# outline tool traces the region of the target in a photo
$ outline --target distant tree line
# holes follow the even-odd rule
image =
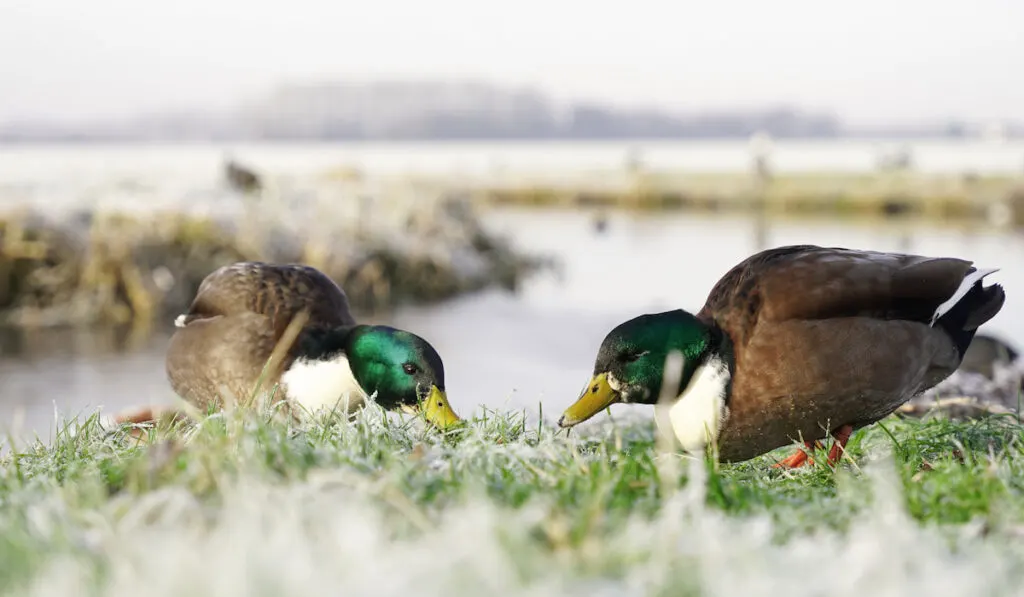
[[[496,86],[477,81],[387,81],[364,84],[347,82],[284,86],[257,101],[225,113],[185,113],[140,117],[118,121],[82,123],[72,126],[41,122],[0,124],[0,141],[93,141],[100,140],[145,141],[216,140],[570,140],[747,138],[760,131],[777,138],[829,138],[859,136],[908,136],[963,137],[972,134],[972,127],[960,121],[910,129],[848,130],[834,114],[808,112],[796,108],[778,107],[759,110],[677,113],[662,109],[625,108],[594,102],[579,102],[559,106],[539,91]],[[1011,137],[1024,133],[1022,127],[1008,126],[1003,132]]]

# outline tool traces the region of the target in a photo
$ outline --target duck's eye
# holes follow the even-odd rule
[[[404,363],[403,368],[404,372],[409,375],[413,375],[417,370],[416,366],[411,363]]]
[[[631,352],[623,354],[620,358],[621,361],[628,363],[634,362],[640,359],[643,355],[647,354],[647,351],[643,351],[641,352]]]

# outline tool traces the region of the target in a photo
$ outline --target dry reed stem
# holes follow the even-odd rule
[[[656,409],[656,415],[660,419],[657,426],[656,443],[656,449],[659,455],[657,466],[659,481],[664,497],[673,494],[678,486],[679,470],[678,461],[675,455],[677,444],[670,422],[666,420],[667,413],[673,402],[677,398],[675,390],[680,385],[684,364],[684,356],[678,351],[672,350],[666,357],[662,384]]]
[[[309,319],[310,314],[308,309],[304,309],[294,316],[277,342],[257,381],[250,397],[250,401],[256,400],[259,396],[264,382],[269,379],[278,379],[283,372],[281,368],[285,355],[293,347],[295,341]],[[270,405],[262,404],[262,408]]]

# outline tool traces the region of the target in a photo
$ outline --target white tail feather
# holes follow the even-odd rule
[[[998,271],[998,267],[989,269],[979,269],[967,275],[954,294],[937,308],[930,323],[933,326],[938,319],[944,315],[964,297],[976,283],[984,278],[988,275]]]

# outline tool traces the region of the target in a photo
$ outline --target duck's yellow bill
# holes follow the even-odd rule
[[[460,419],[450,406],[445,392],[435,386],[431,386],[430,392],[421,405],[422,411],[427,421],[436,427],[444,429],[460,422]]]
[[[558,423],[560,427],[567,428],[587,420],[607,407],[619,400],[619,394],[613,390],[608,381],[607,373],[601,373],[591,378],[589,383],[575,403],[570,406],[563,414]]]

